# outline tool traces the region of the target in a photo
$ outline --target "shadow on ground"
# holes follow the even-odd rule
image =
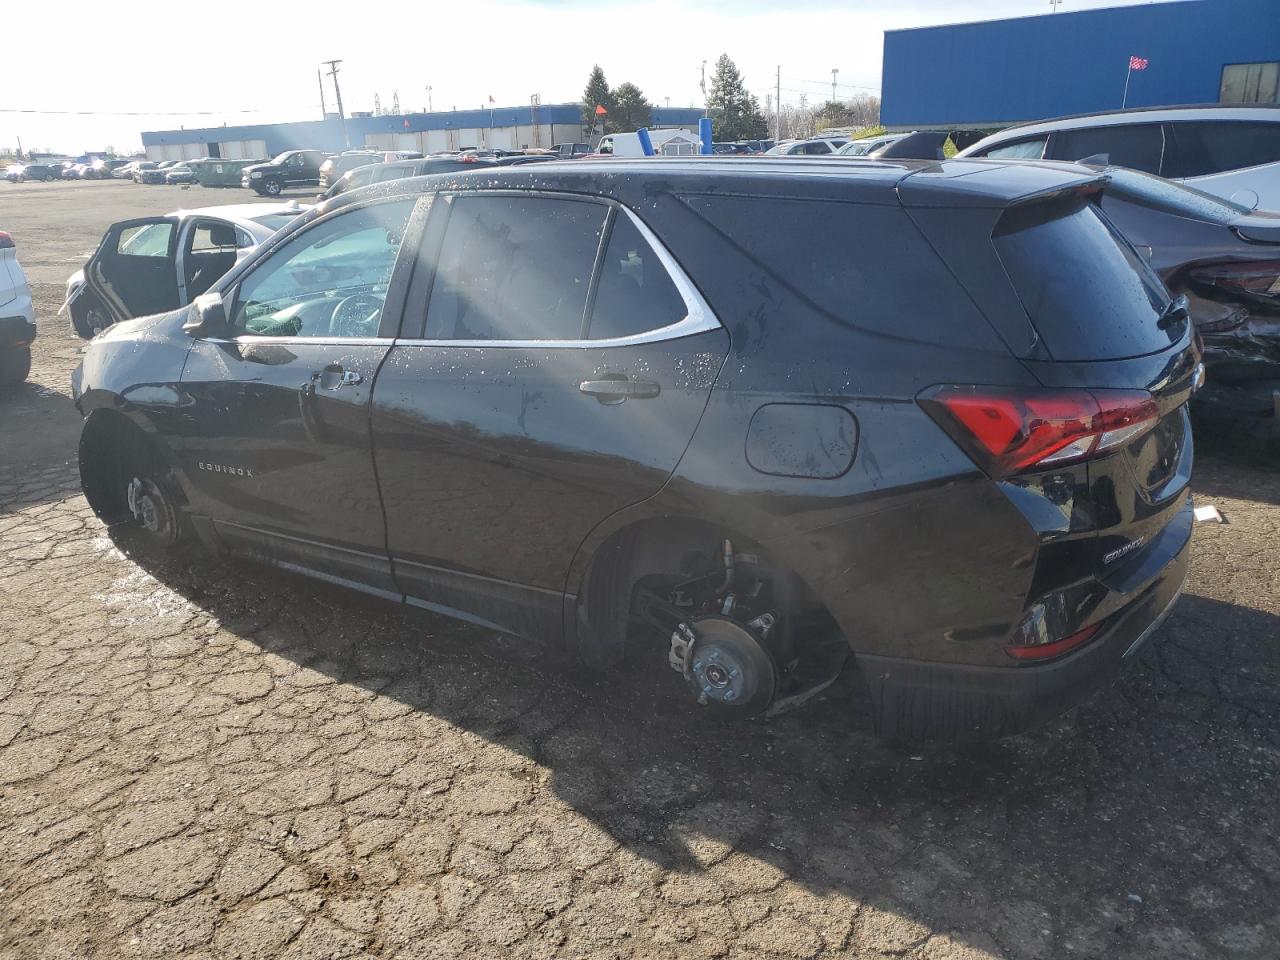
[[[1044,936],[1044,947],[1072,943],[1086,955],[1134,955],[1130,932],[1166,929],[1175,942],[1188,935],[1279,938],[1272,891],[1280,881],[1280,807],[1275,803],[1280,727],[1280,669],[1275,649],[1280,617],[1200,596],[1185,596],[1152,645],[1118,684],[1061,720],[1028,735],[990,744],[898,750],[870,738],[860,717],[854,677],[802,711],[765,723],[720,724],[699,713],[663,668],[644,675],[568,673],[547,662],[498,657],[487,633],[252,566],[224,565],[194,550],[163,561],[139,552],[121,535],[119,545],[162,582],[211,614],[238,637],[346,684],[358,685],[534,760],[548,770],[555,795],[642,860],[684,876],[691,905],[707,877],[732,861],[820,893],[837,892],[937,931],[980,928],[1007,939]],[[1043,904],[1060,904],[1058,916],[1044,914]]]

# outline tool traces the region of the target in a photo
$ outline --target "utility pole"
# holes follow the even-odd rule
[[[350,149],[350,141],[337,75],[339,71],[337,66],[344,61],[339,59],[321,62],[328,65],[335,89],[335,96],[342,127],[345,146]]]
[[[782,102],[781,97],[780,74],[781,67],[778,64],[776,79],[776,96],[775,101],[776,113],[775,136],[775,141],[781,141],[782,137],[781,116]]]
[[[704,59],[701,63],[700,72],[701,70],[700,87],[704,100],[704,112],[706,112],[707,106],[707,96],[705,74],[705,69],[707,61]]]
[[[427,108],[428,112],[433,112],[432,92],[433,88],[431,85],[424,86],[428,96],[428,106]]]
[[[320,99],[322,111],[322,120],[327,118],[327,110],[323,85],[323,79],[321,71],[317,68],[317,77],[320,95]]]
[[[832,94],[831,103],[838,103],[837,92],[837,77],[839,72],[838,68],[832,68],[831,72],[832,74]]]
[[[668,96],[664,98],[665,105],[668,109],[670,106],[670,97]]]
[[[1058,12],[1058,8],[1064,0],[1048,0],[1052,8],[1054,13]]]

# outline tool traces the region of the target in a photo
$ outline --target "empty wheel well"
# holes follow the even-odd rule
[[[110,409],[92,411],[83,427],[79,445],[79,461],[82,489],[91,507],[98,516],[108,523],[129,519],[126,484],[136,470],[165,471],[167,460],[157,443],[125,415]]]
[[[583,582],[576,613],[576,640],[578,656],[593,662],[613,662],[623,657],[630,627],[637,620],[638,596],[649,588],[660,592],[688,578],[702,574],[723,571],[723,543],[729,540],[735,555],[754,557],[768,578],[772,604],[781,614],[811,616],[834,624],[822,603],[798,575],[784,565],[771,563],[768,554],[750,538],[722,525],[692,518],[662,518],[639,522],[610,536],[596,551]]]

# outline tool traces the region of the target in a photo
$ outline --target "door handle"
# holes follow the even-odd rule
[[[346,386],[354,386],[360,384],[363,379],[361,374],[352,370],[346,370],[339,364],[330,364],[320,371],[312,372],[311,377],[312,386],[317,384],[322,389],[331,390]]]
[[[631,380],[625,377],[618,376],[580,382],[579,389],[581,393],[594,396],[603,404],[619,404],[629,398],[638,399],[656,398],[660,393],[660,385],[656,382],[640,380]]]

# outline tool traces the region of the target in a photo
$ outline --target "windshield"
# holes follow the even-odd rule
[[[1195,219],[1226,225],[1249,213],[1249,208],[1161,178],[1124,168],[1107,168],[1108,191],[1126,199],[1176,212]]]
[[[285,151],[273,158],[270,162],[274,164],[283,164],[295,151]]]

